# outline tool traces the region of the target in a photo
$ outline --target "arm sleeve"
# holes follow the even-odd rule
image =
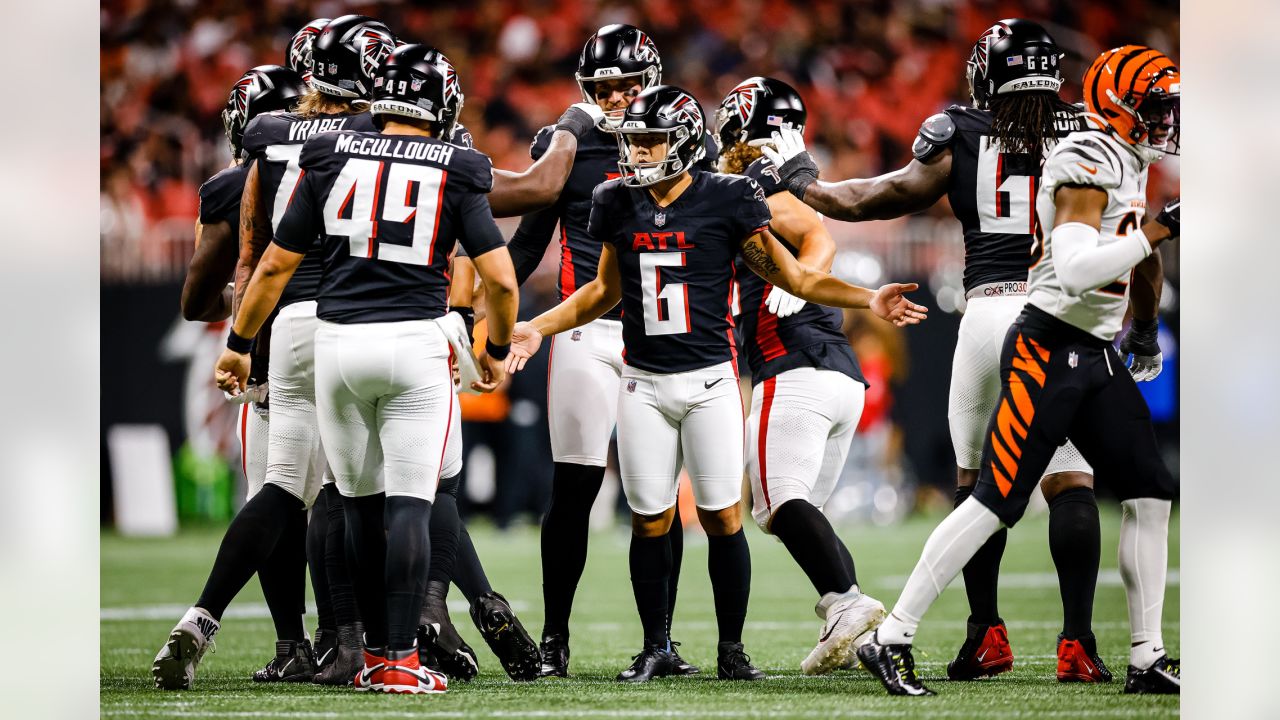
[[[523,284],[536,268],[544,255],[560,216],[560,202],[555,205],[527,214],[523,217],[508,246],[516,272],[517,284]]]
[[[1054,227],[1050,239],[1053,244],[1053,269],[1067,295],[1077,296],[1110,283],[1129,271],[1151,253],[1150,245],[1140,230],[1136,230],[1125,236],[1119,237],[1115,242],[1099,246],[1099,230],[1085,224],[1073,222]]]
[[[487,196],[480,193],[466,193],[459,202],[459,230],[460,242],[468,257],[474,259],[488,252],[504,245],[502,236],[492,215]]]
[[[298,253],[305,253],[314,245],[322,224],[316,221],[319,210],[319,192],[316,184],[317,172],[304,172],[298,188],[275,232],[273,242],[285,249]]]

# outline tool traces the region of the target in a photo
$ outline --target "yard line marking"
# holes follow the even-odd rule
[[[381,718],[577,718],[600,717],[635,718],[687,718],[691,716],[735,718],[776,718],[779,709],[752,709],[715,710],[684,708],[676,710],[636,709],[603,710],[583,709],[488,711],[431,711],[397,712],[380,709],[369,714]],[[102,717],[152,715],[163,712],[170,717],[230,718],[351,718],[353,713],[301,711],[221,711],[206,709],[176,710],[159,705],[151,709],[115,708],[104,706]],[[1149,708],[1135,707],[1130,713],[1119,709],[1028,710],[987,708],[983,710],[983,718],[1115,717],[1129,715],[1139,717],[1149,714]],[[914,718],[921,716],[917,709],[875,709],[835,708],[822,710],[786,711],[787,717],[824,719],[836,717]],[[973,717],[972,709],[948,709],[929,707],[929,717]]]

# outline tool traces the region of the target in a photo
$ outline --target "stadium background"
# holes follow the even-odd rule
[[[498,167],[518,169],[528,166],[528,140],[580,96],[572,75],[582,43],[599,25],[625,21],[649,30],[662,54],[665,80],[693,90],[709,114],[731,86],[748,75],[772,74],[795,84],[810,106],[809,141],[819,156],[824,179],[870,176],[903,166],[920,120],[954,102],[968,102],[963,63],[975,38],[996,19],[1017,15],[1040,20],[1066,51],[1064,97],[1079,100],[1078,80],[1088,61],[1104,48],[1125,43],[1149,44],[1179,58],[1177,3],[1130,0],[1123,2],[787,2],[783,0],[620,3],[535,2],[407,3],[268,2],[252,7],[236,2],[105,1],[101,7],[101,235],[103,349],[131,347],[132,363],[102,383],[133,388],[128,398],[102,403],[102,522],[113,523],[111,430],[126,425],[157,425],[168,440],[183,515],[224,520],[242,496],[231,412],[206,380],[226,328],[181,321],[178,293],[191,251],[198,185],[230,161],[218,116],[233,81],[249,66],[283,62],[288,38],[310,19],[360,11],[382,19],[404,38],[438,45],[457,64],[467,99],[462,120]],[[828,510],[851,519],[894,522],[921,505],[948,506],[954,469],[945,413],[950,361],[962,302],[960,230],[943,201],[928,212],[893,222],[827,223],[839,246],[836,273],[867,285],[886,279],[919,281],[921,301],[935,310],[926,324],[903,332],[850,314],[848,332],[874,387],[843,484]],[[469,510],[487,513],[501,526],[536,519],[549,497],[550,461],[545,422],[545,372],[523,372],[503,396],[470,403],[467,426]],[[1162,312],[1165,373],[1144,387],[1171,467],[1177,474],[1178,400],[1177,394],[1178,246],[1163,249],[1167,281]],[[556,250],[550,249],[538,274],[522,290],[522,318],[553,303]],[[1148,196],[1152,207],[1179,193],[1177,158],[1154,166]],[[610,523],[609,497],[598,507],[600,523]]]

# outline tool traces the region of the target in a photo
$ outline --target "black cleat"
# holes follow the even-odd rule
[[[766,679],[766,674],[751,665],[750,657],[746,654],[742,642],[720,642],[718,646],[717,673],[719,678],[723,680],[740,680],[751,681],[762,680]]]
[[[993,677],[1013,669],[1014,657],[1008,639],[1007,628],[1001,619],[995,625],[968,623],[966,639],[958,653],[956,659],[947,664],[947,672],[949,679],[959,681]]]
[[[540,677],[568,677],[569,648],[567,636],[559,634],[548,634],[543,636],[540,648],[541,660]]]
[[[653,679],[671,675],[673,670],[673,662],[670,652],[664,647],[646,641],[641,653],[633,657],[633,664],[617,676],[617,681],[621,682],[636,683],[647,682]]]
[[[538,646],[524,628],[507,601],[500,594],[491,591],[478,597],[471,607],[471,617],[491,650],[498,658],[509,676],[516,681],[532,681],[539,677],[542,663]]]
[[[300,641],[286,640],[276,642],[276,656],[263,668],[253,673],[252,678],[255,682],[310,682],[316,672],[315,660],[310,641],[305,639]]]
[[[461,637],[450,622],[419,626],[417,636],[420,665],[443,673],[451,679],[458,679],[468,682],[478,675],[478,663],[475,652]]]
[[[688,662],[680,656],[677,649],[680,644],[680,642],[670,641],[671,648],[670,653],[673,663],[672,675],[683,676],[695,675],[701,673],[700,668]]]
[[[317,672],[321,671],[333,662],[336,657],[338,644],[338,634],[336,630],[319,628],[316,632],[313,650],[315,665]]]
[[[332,654],[333,659],[326,666],[313,676],[311,680],[314,684],[338,686],[347,686],[352,685],[354,677],[364,669],[364,656],[362,647],[354,647],[339,645]]]
[[[937,694],[924,686],[915,674],[913,657],[910,645],[880,645],[877,636],[873,635],[871,639],[857,649],[857,654],[864,667],[879,679],[890,695],[903,696],[928,696]]]
[[[1178,659],[1171,659],[1166,655],[1162,655],[1150,668],[1142,669],[1129,665],[1124,691],[1127,694],[1180,694],[1180,664]]]

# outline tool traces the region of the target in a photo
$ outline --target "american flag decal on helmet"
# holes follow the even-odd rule
[[[1004,37],[1012,34],[1008,27],[1005,23],[996,23],[987,30],[979,39],[975,45],[971,61],[976,65],[980,74],[985,76],[987,70],[989,49],[995,42]]]

